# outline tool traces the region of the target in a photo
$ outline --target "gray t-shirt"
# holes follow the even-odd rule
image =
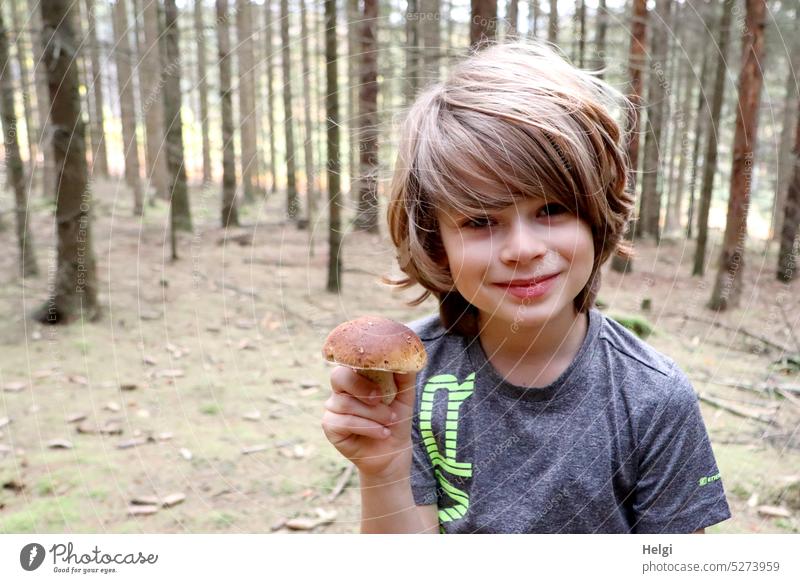
[[[688,533],[728,519],[731,515],[694,389],[676,363],[594,308],[590,309],[588,333],[572,363],[552,384],[542,388],[526,388],[506,382],[487,359],[479,339],[445,332],[437,313],[407,324],[421,337],[428,354],[428,366],[417,375],[415,416],[412,428],[413,447],[412,490],[417,505],[437,504],[441,532],[452,533]]]

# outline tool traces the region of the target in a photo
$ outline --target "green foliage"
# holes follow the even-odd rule
[[[652,324],[645,318],[640,316],[617,313],[613,314],[607,314],[608,317],[614,320],[637,335],[640,339],[647,339],[650,335],[655,333],[655,330]]]

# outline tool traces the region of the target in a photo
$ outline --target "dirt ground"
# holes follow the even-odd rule
[[[328,443],[319,427],[323,401],[327,398],[329,368],[319,351],[328,331],[343,320],[370,312],[407,321],[435,311],[433,300],[413,309],[403,303],[417,294],[393,294],[375,281],[381,273],[395,273],[394,252],[384,236],[347,233],[343,253],[343,291],[339,296],[325,293],[327,232],[322,222],[303,232],[281,222],[282,196],[242,209],[243,227],[225,233],[218,225],[218,189],[191,190],[196,233],[180,238],[181,260],[169,262],[166,205],[147,207],[145,219],[132,218],[129,191],[115,182],[95,184],[96,210],[94,241],[104,314],[100,322],[46,328],[25,317],[46,298],[48,271],[53,271],[53,223],[42,210],[32,219],[42,277],[21,280],[11,225],[0,237],[7,251],[0,259],[0,467],[0,533],[287,532],[287,519],[300,532],[357,532],[360,509],[356,475],[334,499],[329,498],[348,465]],[[718,316],[704,308],[713,283],[713,270],[702,279],[689,276],[694,244],[681,241],[639,247],[634,272],[623,277],[607,270],[600,298],[609,314],[643,315],[656,329],[647,341],[676,360],[707,399],[701,404],[733,512],[732,518],[709,532],[800,532],[800,404],[769,392],[736,388],[722,384],[800,383],[797,372],[785,373],[771,364],[784,354],[743,331],[800,352],[789,329],[800,337],[800,281],[786,287],[773,280],[775,248],[764,257],[764,242],[750,242],[742,307]],[[652,300],[649,313],[639,309],[644,299]],[[309,234],[314,235],[314,254],[309,254]]]

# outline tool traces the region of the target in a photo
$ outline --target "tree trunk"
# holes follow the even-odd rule
[[[280,0],[281,20],[281,42],[283,85],[284,119],[284,125],[286,145],[287,183],[287,218],[296,221],[298,228],[304,227],[304,221],[298,219],[302,214],[300,209],[296,186],[296,175],[294,151],[293,122],[292,106],[290,49],[288,0]]]
[[[709,73],[711,60],[707,51],[703,50],[703,55],[699,82],[695,121],[691,176],[689,186],[689,202],[687,210],[687,218],[686,237],[690,240],[693,236],[693,231],[695,204],[695,191],[697,183],[697,177],[699,166],[699,160],[706,122],[706,117],[704,114],[704,107],[706,103],[706,96],[707,78]]]
[[[528,19],[528,38],[536,38],[538,34],[538,28],[541,15],[541,7],[540,0],[529,0]]]
[[[596,50],[596,63],[595,67],[602,70],[606,65],[606,42],[608,23],[608,12],[606,0],[599,0],[599,4],[597,14],[597,25],[595,42]],[[600,72],[598,75],[601,79],[604,78],[604,73]]]
[[[347,86],[348,115],[348,164],[350,181],[349,192],[351,199],[357,204],[357,191],[354,187],[358,184],[358,123],[358,65],[360,61],[359,53],[361,45],[360,40],[361,19],[359,5],[359,0],[347,0],[346,4],[348,53],[347,72],[349,82]],[[417,20],[409,17],[416,8],[416,0],[408,0],[405,26],[407,35],[406,46],[406,70],[404,75],[406,86],[406,102],[410,103],[416,92],[418,58],[417,53],[416,26]]]
[[[181,58],[179,50],[179,31],[177,23],[177,9],[174,0],[164,0],[164,30],[163,35],[167,65],[164,68],[164,120],[166,125],[165,138],[168,190],[170,197],[170,211],[172,235],[174,240],[175,231],[192,231],[192,224],[185,166],[181,112],[182,95],[181,90]],[[177,253],[173,244],[173,259],[177,259]]]
[[[316,172],[313,151],[313,127],[311,119],[311,95],[310,80],[311,70],[308,44],[309,40],[309,29],[307,23],[305,0],[300,0],[301,18],[301,51],[303,78],[304,124],[305,128],[304,145],[304,150],[306,182],[306,218],[308,225],[313,225],[316,212]],[[313,236],[313,229],[309,229],[309,236]],[[310,247],[313,247],[313,238],[310,242]]]
[[[243,190],[245,199],[249,201],[254,200],[258,185],[259,167],[257,149],[257,124],[255,108],[254,77],[254,59],[252,41],[251,6],[250,0],[236,0],[237,4],[236,17],[238,46],[237,51],[239,87],[239,121],[241,144],[241,173]]]
[[[513,39],[518,36],[518,0],[508,0],[506,18],[507,24],[505,32],[506,39]]]
[[[471,0],[470,39],[470,48],[476,49],[487,43],[495,42],[497,34],[497,0]]]
[[[418,3],[421,0],[407,0],[406,25],[406,48],[405,53],[406,61],[404,79],[405,77],[405,102],[407,107],[414,101],[419,85],[421,61],[420,50],[420,29]],[[352,35],[355,43],[361,28],[359,15],[352,20],[350,25],[353,30]],[[361,43],[357,42],[354,51],[359,50]],[[352,0],[355,4],[355,9],[358,9],[358,0]],[[358,85],[354,81],[353,85]]]
[[[47,132],[49,113],[49,97],[47,73],[41,65],[34,68],[35,85],[37,98],[38,132],[36,136],[38,148],[42,155],[43,163],[42,195],[52,199],[54,194],[52,190],[55,180],[55,165],[51,139]],[[42,51],[43,49],[41,12],[39,6],[39,0],[28,0],[27,4],[32,30],[32,42],[34,62],[43,63]],[[35,162],[30,165],[30,173],[35,172]]]
[[[585,0],[576,0],[576,16],[578,28],[577,34],[578,56],[577,62],[579,67],[583,68],[585,65],[585,50],[586,28],[586,9]]]
[[[558,0],[550,0],[550,10],[548,24],[548,42],[554,44],[558,44],[559,23],[558,20]]]
[[[648,93],[647,120],[648,130],[645,135],[642,186],[640,209],[641,221],[637,235],[654,237],[657,242],[660,238],[661,182],[663,166],[660,154],[664,127],[665,86],[667,47],[667,31],[671,0],[656,0],[656,16],[652,24],[651,49],[652,59],[650,64]]]
[[[360,128],[359,145],[360,163],[358,189],[359,196],[356,220],[354,225],[356,229],[373,233],[379,232],[378,219],[377,175],[378,171],[378,123],[377,106],[378,88],[377,75],[378,71],[377,64],[378,47],[377,42],[378,0],[364,0],[364,9],[361,33],[361,66],[359,106],[359,124]]]
[[[162,67],[167,66],[181,66],[181,64],[162,63],[162,50],[159,42],[161,31],[158,0],[143,0],[142,15],[144,38],[138,69],[140,77],[140,89],[142,110],[145,124],[145,157],[148,182],[154,189],[157,197],[163,200],[169,199],[166,163],[164,149],[164,103],[162,79]]]
[[[23,277],[37,275],[38,271],[29,224],[29,219],[27,195],[25,184],[25,174],[20,152],[17,134],[17,121],[14,109],[14,89],[10,66],[0,66],[0,117],[2,121],[3,141],[5,149],[6,167],[15,196],[16,231],[19,250],[19,258],[20,272]],[[9,62],[9,55],[7,33],[3,18],[2,10],[0,10],[0,64],[4,65]]]
[[[27,45],[24,33],[26,26],[19,14],[21,6],[20,0],[11,0],[12,23],[16,34],[15,47],[20,75],[20,90],[22,98],[28,148],[28,164],[32,167],[33,162],[36,158],[35,147],[37,134],[33,122],[33,110],[30,89],[33,85],[30,79],[27,63],[27,56],[24,49]]]
[[[625,147],[629,161],[629,183],[628,187],[635,196],[637,179],[640,121],[640,114],[642,98],[643,76],[646,60],[646,28],[648,13],[646,0],[633,0],[631,22],[631,42],[629,52],[629,69],[630,81],[628,95],[631,105],[627,112],[625,132]],[[611,270],[623,273],[633,270],[632,260],[613,254],[611,264]],[[629,223],[625,238],[631,240],[635,239],[638,219],[634,217]]]
[[[757,136],[758,116],[763,79],[763,67],[765,53],[764,32],[765,26],[766,0],[746,0],[746,17],[742,43],[743,47],[742,66],[739,79],[738,100],[731,175],[731,184],[725,232],[718,264],[719,269],[709,305],[712,310],[722,311],[738,306],[740,301],[747,230],[747,214],[750,202],[751,181],[754,162],[753,152]]]
[[[341,256],[342,239],[341,234],[341,220],[340,161],[338,86],[336,20],[336,0],[324,0],[325,12],[326,106],[327,157],[329,228],[329,249],[326,291],[338,294],[341,288],[342,265]]]
[[[273,19],[272,6],[273,0],[265,0],[264,13],[265,11],[265,41],[266,47],[267,91],[268,127],[268,133],[270,164],[270,169],[269,169],[271,181],[270,192],[274,194],[277,190],[277,169],[275,135],[276,130],[275,115],[274,67]]]
[[[228,0],[216,0],[216,24],[218,43],[218,54],[220,85],[222,152],[223,173],[222,180],[222,192],[221,223],[224,228],[239,225],[236,198],[236,181],[233,109],[231,90],[230,40],[229,25]]]
[[[197,49],[198,61],[197,65],[198,79],[198,86],[200,113],[203,169],[202,173],[204,185],[213,182],[210,151],[209,124],[208,83],[206,68],[206,47],[205,28],[203,14],[203,0],[195,0],[194,7],[194,15],[195,33],[197,41]]]
[[[88,23],[88,32],[91,58],[92,76],[90,83],[93,94],[93,110],[91,130],[92,152],[92,174],[108,178],[109,174],[106,142],[104,128],[104,104],[102,74],[100,62],[100,50],[97,33],[97,22],[95,0],[85,0]]]
[[[724,95],[725,78],[727,70],[727,55],[730,42],[731,14],[735,6],[736,0],[725,0],[723,4],[719,27],[719,35],[718,54],[713,92],[712,105],[705,155],[697,221],[697,238],[692,275],[701,276],[705,274],[705,261],[708,232],[708,220],[713,191],[713,182],[717,170],[718,138]]]
[[[132,50],[129,42],[127,14],[125,0],[117,0],[113,7],[113,21],[114,35],[117,40],[114,53],[117,67],[117,77],[119,93],[126,183],[133,189],[133,213],[139,217],[143,212],[143,199],[138,152],[138,141],[136,131],[136,119],[133,90],[134,84],[131,63]]]
[[[56,174],[55,188],[57,236],[57,266],[51,298],[33,314],[42,323],[66,323],[79,318],[94,320],[101,314],[97,300],[97,283],[91,232],[92,197],[88,182],[85,143],[85,129],[80,110],[79,83],[75,48],[78,44],[72,27],[71,8],[76,4],[71,0],[50,0],[41,4],[43,52],[43,66],[48,74],[50,125],[53,135],[53,146]]]
[[[424,85],[440,80],[441,51],[440,14],[440,0],[418,0],[420,4],[422,17],[420,21],[422,47],[423,79]]]
[[[795,279],[797,268],[797,259],[800,252],[800,240],[797,235],[800,230],[800,111],[797,118],[793,156],[793,177],[789,185],[783,210],[784,214],[782,222],[781,241],[779,252],[777,276],[778,280],[787,283]]]

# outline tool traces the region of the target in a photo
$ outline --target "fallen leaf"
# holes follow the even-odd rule
[[[157,360],[151,356],[147,355],[146,355],[144,356],[143,357],[143,363],[150,366],[153,366],[157,364]]]
[[[321,384],[317,381],[313,380],[305,380],[300,382],[300,387],[304,389],[314,387],[319,387],[320,385]]]
[[[241,453],[245,455],[255,453],[269,449],[269,446],[265,444],[261,444],[242,448]]]
[[[181,503],[185,500],[186,497],[184,493],[178,492],[169,495],[163,498],[161,502],[162,507],[171,507]]]
[[[159,500],[157,496],[149,496],[137,496],[133,498],[130,502],[131,505],[150,506],[156,506],[159,504]]]
[[[174,378],[183,377],[185,373],[183,369],[165,369],[157,372],[157,376],[163,378]]]
[[[256,410],[249,412],[243,414],[242,418],[245,420],[252,421],[256,421],[260,420],[261,416],[261,415],[260,411]]]
[[[155,438],[159,441],[167,441],[172,439],[173,437],[173,433],[171,432],[160,432]]]
[[[333,522],[337,515],[336,510],[326,510],[322,508],[315,508],[316,518],[299,517],[286,521],[285,526],[293,530],[311,530],[319,526]]]
[[[117,444],[117,449],[126,449],[136,447],[145,444],[148,440],[145,438],[139,437],[141,438],[136,438],[124,441]]]
[[[83,385],[85,386],[89,384],[87,377],[80,375],[68,375],[68,381],[75,384]]]
[[[154,514],[158,512],[159,508],[158,506],[133,505],[128,507],[128,515],[135,516],[143,516],[150,515]]]
[[[758,502],[759,498],[758,493],[753,493],[749,498],[747,502],[748,507],[755,508],[758,504]]]
[[[792,514],[787,508],[767,505],[763,505],[758,507],[758,513],[765,516],[785,518],[790,518]]]
[[[7,392],[19,392],[23,390],[27,387],[27,384],[21,381],[15,381],[7,383],[3,386],[3,390]]]
[[[130,382],[132,383],[126,383],[120,384],[120,390],[125,391],[132,391],[138,388],[138,383],[134,383]]]
[[[187,461],[192,459],[193,455],[191,451],[185,448],[181,448],[179,451],[180,455]]]
[[[121,410],[121,406],[117,403],[113,401],[109,401],[104,405],[104,409],[114,412],[118,412]]]
[[[72,443],[65,439],[54,439],[47,442],[47,447],[51,449],[72,449],[73,447]]]
[[[303,397],[306,397],[314,394],[318,392],[319,390],[318,388],[314,387],[308,387],[310,388],[301,389],[297,392]]]
[[[41,379],[46,378],[53,375],[56,371],[52,369],[41,369],[33,372],[33,377],[37,379]]]
[[[150,416],[150,412],[146,409],[141,409],[137,411],[137,416],[141,417],[142,418],[149,418]]]
[[[84,420],[87,418],[87,414],[83,413],[73,413],[66,418],[66,422],[69,423],[76,423]]]
[[[279,377],[274,377],[271,381],[275,384],[287,384],[292,382],[292,380],[287,378]]]
[[[10,424],[11,420],[9,417],[4,417],[0,418],[0,428],[5,427],[5,426]]]
[[[237,348],[240,350],[257,350],[256,346],[252,344],[250,340],[246,338],[244,338],[238,343]]]

